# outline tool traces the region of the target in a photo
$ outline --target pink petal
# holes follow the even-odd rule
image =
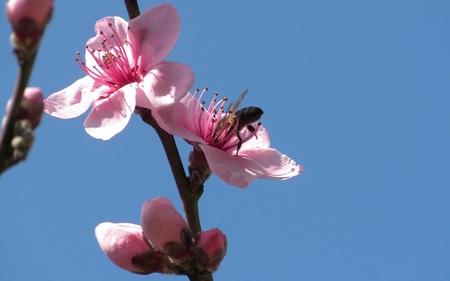
[[[151,249],[142,238],[142,228],[138,225],[126,223],[120,223],[116,224],[106,222],[108,223],[102,223],[96,227],[95,232],[96,237],[101,248],[110,259],[118,266],[126,270],[133,272],[139,271],[132,265],[131,261],[133,256],[138,253],[151,250]]]
[[[163,107],[172,104],[187,95],[194,82],[194,76],[192,70],[189,66],[183,64],[172,62],[164,62],[157,65],[148,73],[146,75],[143,80],[139,85],[145,94],[138,94],[136,98],[137,99],[136,104],[142,107],[148,108],[152,110],[158,110]]]
[[[176,258],[182,258],[191,250],[192,242],[192,235],[186,222],[176,210],[171,202],[166,198],[160,197],[158,198],[144,202],[141,211],[141,223],[144,233],[147,238],[155,248],[167,254]]]
[[[68,87],[49,96],[44,102],[44,111],[53,116],[64,119],[74,118],[85,112],[95,100],[105,92],[109,91],[110,88],[97,84],[94,80],[87,76],[78,80]]]
[[[170,4],[163,4],[145,10],[141,15],[135,18],[130,21],[130,27],[131,31],[139,42],[140,46],[141,57],[138,63],[143,68],[145,72],[150,70],[155,65],[163,61],[171,51],[178,38],[180,27],[180,20],[176,9]],[[132,45],[135,43],[131,41]]]
[[[95,102],[92,110],[84,122],[84,126],[88,134],[95,138],[107,140],[123,130],[128,123],[135,108],[136,83],[132,83],[123,87],[117,91],[109,95],[109,97],[99,99]]]
[[[129,33],[128,26],[128,22],[123,19],[119,17],[106,17],[102,19],[97,21],[95,25],[94,30],[97,34],[96,36],[89,39],[86,44],[90,49],[103,50],[104,48],[102,44],[106,38],[111,38],[111,36],[114,36],[116,40],[111,39],[110,43],[114,46],[119,47],[125,48],[127,57],[130,63],[131,67],[135,65],[139,52],[139,43],[133,44],[126,44],[125,41],[131,42],[136,41],[133,34]],[[92,55],[86,52],[85,58],[87,66],[91,67],[98,64],[93,58]],[[113,24],[110,28],[109,24]],[[114,52],[114,49],[109,51]],[[100,34],[102,31],[104,35]]]
[[[99,34],[102,32],[108,37],[113,34],[111,31],[113,28],[116,32],[115,36],[119,35],[118,36],[122,38],[127,38],[128,30],[128,22],[121,18],[116,16],[112,16],[108,17],[105,17],[97,21],[94,27],[94,30],[97,35],[87,41],[88,45],[93,47],[95,49],[103,49],[102,43],[106,37]],[[112,24],[111,28],[109,25]]]
[[[285,180],[297,175],[304,171],[303,167],[295,163],[295,161],[285,155],[281,153],[277,150],[272,148],[260,148],[262,149],[240,150],[239,153],[251,159],[258,165],[260,166],[260,170],[263,174],[261,178],[276,180]]]
[[[264,126],[260,125],[260,126],[256,135],[256,137],[253,137],[242,145],[241,150],[250,149],[269,148],[270,146],[270,140],[268,131],[266,130]],[[244,137],[250,133],[247,129],[243,135],[241,132],[241,137]],[[253,123],[254,127],[256,127],[255,123],[254,125]]]
[[[196,120],[192,120],[193,114],[187,112],[190,112],[189,106],[192,104],[193,96],[189,94],[182,98],[183,99],[176,103],[172,105],[151,113],[159,125],[170,134],[176,135],[188,140],[194,143],[205,143],[205,141],[194,133],[193,128],[192,128]]]
[[[201,144],[199,145],[204,153],[212,172],[229,184],[242,188],[247,187],[254,179],[259,178],[278,180],[285,180],[297,175],[303,171],[303,167],[295,163],[292,159],[272,148],[259,148],[241,149],[238,156],[229,152],[226,152],[206,145]]]
[[[255,179],[263,176],[263,172],[260,166],[251,159],[244,158],[240,151],[238,156],[204,144],[198,144],[204,153],[210,168],[213,173],[229,184],[242,188],[246,187]]]

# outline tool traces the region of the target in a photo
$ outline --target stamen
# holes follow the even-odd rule
[[[129,44],[126,38],[122,39],[120,35],[114,27],[112,23],[108,23],[111,32],[110,36],[102,30],[98,34],[103,37],[102,41],[100,42],[101,48],[95,49],[86,46],[86,54],[92,57],[94,65],[88,67],[85,62],[81,57],[78,52],[76,60],[80,68],[89,76],[99,83],[111,87],[116,90],[131,82],[136,82],[140,80],[141,76],[139,73],[139,66],[136,65],[132,66],[124,45]]]
[[[191,124],[194,124],[195,128],[195,132],[198,136],[199,130],[199,123],[201,123],[201,113],[199,114],[198,110],[199,110],[198,106],[197,107],[195,103],[198,105],[199,105],[199,102],[200,101],[196,100],[195,96],[198,94],[199,90],[197,87],[196,89],[193,96],[195,97],[193,99],[191,103],[191,108],[195,108],[195,113],[193,114],[191,114]],[[201,107],[203,106],[201,105],[199,106]]]
[[[202,92],[198,88],[194,92],[194,97],[190,106],[191,110],[189,118],[193,125],[193,131],[209,145],[225,151],[234,151],[241,148],[240,147],[246,142],[257,136],[261,123],[251,123],[244,126],[238,132],[240,118],[235,115],[239,104],[240,100],[235,104],[233,103],[225,109],[225,105],[228,100],[226,97],[218,100],[218,93],[215,93],[211,101],[207,107],[203,98],[208,88],[205,88]],[[199,92],[200,94],[197,99]]]

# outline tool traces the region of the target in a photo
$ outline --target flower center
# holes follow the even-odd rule
[[[89,54],[92,59],[93,65],[91,66],[86,65],[86,63],[81,57],[78,51],[76,60],[81,69],[89,76],[99,83],[110,87],[112,93],[113,92],[130,83],[140,81],[142,76],[137,65],[132,65],[133,63],[132,59],[128,55],[125,47],[128,46],[130,50],[132,49],[130,44],[126,38],[122,38],[113,26],[110,22],[108,25],[110,29],[109,36],[105,31],[100,31],[99,35],[103,37],[103,39],[100,44],[101,47],[97,49],[86,46],[86,54]]]
[[[257,122],[262,113],[256,118],[251,119],[248,123],[236,112],[240,113],[236,110],[239,103],[233,105],[233,102],[225,111],[225,105],[228,100],[227,98],[217,99],[218,94],[216,92],[213,99],[207,108],[205,106],[205,102],[200,101],[207,90],[205,87],[198,100],[192,101],[198,103],[190,108],[195,108],[195,112],[193,114],[197,120],[193,120],[192,124],[195,124],[194,132],[200,137],[210,146],[226,151],[236,151],[236,155],[242,145],[254,137],[256,137],[261,124]],[[194,96],[199,92],[199,88],[195,90]]]

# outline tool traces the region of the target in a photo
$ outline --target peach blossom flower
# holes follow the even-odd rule
[[[193,83],[193,72],[189,66],[164,60],[172,49],[178,37],[180,25],[179,17],[174,7],[169,4],[163,4],[146,10],[139,16],[133,19],[128,23],[120,17],[106,17],[96,22],[95,29],[97,35],[87,41],[85,61],[78,55],[77,61],[82,69],[87,75],[66,88],[50,96],[45,102],[45,111],[52,116],[65,119],[77,117],[83,113],[92,105],[92,110],[83,123],[87,133],[96,138],[107,140],[124,129],[137,106],[150,109],[156,111],[182,98],[188,91]]]
[[[153,115],[161,127],[169,133],[181,137],[194,146],[194,151],[201,151],[204,155],[211,171],[229,184],[242,188],[247,187],[254,179],[259,178],[277,180],[284,180],[297,175],[303,171],[303,167],[297,164],[289,157],[270,147],[269,133],[258,121],[250,124],[252,131],[248,126],[244,126],[239,133],[241,142],[237,135],[238,122],[223,121],[227,115],[225,107],[226,99],[216,100],[217,94],[210,104],[206,106],[200,101],[206,90],[203,90],[198,101],[193,94],[186,95],[178,102],[167,108],[161,110]],[[242,147],[237,152],[240,142]]]

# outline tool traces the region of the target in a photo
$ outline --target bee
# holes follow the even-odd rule
[[[236,154],[237,156],[242,144],[243,140],[240,134],[245,127],[252,133],[254,133],[256,129],[254,128],[252,124],[257,121],[261,118],[263,114],[263,110],[258,107],[253,106],[247,107],[237,110],[240,104],[247,93],[249,89],[247,88],[241,95],[236,102],[231,104],[227,110],[225,115],[219,124],[217,130],[216,129],[217,136],[223,136],[226,138],[231,138],[232,135],[235,134],[239,140],[237,145]]]
[[[250,106],[251,107],[246,107],[239,110],[235,112],[235,117],[238,121],[236,131],[240,132],[244,127],[248,127],[247,128],[250,132],[254,132],[256,130],[255,129],[251,124],[259,120],[263,114],[263,110],[262,109],[258,107]]]

